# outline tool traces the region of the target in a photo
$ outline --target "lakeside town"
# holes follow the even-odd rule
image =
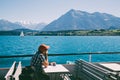
[[[119,29],[107,30],[102,29],[98,30],[70,30],[56,31],[40,31],[25,29],[21,29],[17,30],[5,31],[0,31],[0,36],[19,36],[22,30],[25,36],[120,36],[120,30]]]

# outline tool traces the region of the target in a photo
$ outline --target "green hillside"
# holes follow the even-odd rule
[[[38,31],[31,31],[33,30],[28,31],[24,31],[25,36],[119,36],[120,34],[120,30],[115,29],[117,30],[107,30],[101,29],[99,30],[73,30],[59,31],[40,31],[42,32]],[[14,31],[0,31],[0,35],[8,35],[13,36],[11,35],[18,36],[20,35],[20,31],[16,31],[12,30]]]

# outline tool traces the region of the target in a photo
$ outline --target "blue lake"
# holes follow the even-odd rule
[[[43,43],[48,45],[50,46],[49,53],[50,54],[58,54],[71,53],[88,52],[120,52],[120,37],[118,36],[27,36],[23,37],[17,36],[0,36],[0,55],[13,55],[30,54],[34,54],[37,50],[38,46]],[[66,61],[74,61],[78,59],[83,59],[88,60],[88,55],[83,55],[81,56],[65,56],[49,57],[49,61],[54,61],[58,63],[66,63]],[[103,54],[105,55],[94,55],[92,56],[92,60],[93,62],[106,61],[120,61],[120,54],[113,54],[109,55]],[[0,59],[0,67],[9,67],[12,63],[12,62],[16,60],[17,61],[22,61],[23,65],[29,65],[30,61],[31,58],[10,58],[8,59]]]

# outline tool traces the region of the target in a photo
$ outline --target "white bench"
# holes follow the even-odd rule
[[[79,60],[77,61],[76,62],[76,73],[77,73],[76,77],[81,79],[84,80],[120,80],[118,79],[117,79],[116,75],[112,72],[103,68],[96,65],[92,63],[87,62],[83,60]]]

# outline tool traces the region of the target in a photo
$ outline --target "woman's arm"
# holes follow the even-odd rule
[[[46,67],[49,65],[49,62],[45,60],[42,64]]]
[[[48,54],[45,54],[45,60],[48,61]]]
[[[44,60],[43,64],[46,68],[49,64],[48,59],[48,51],[46,51],[44,55],[45,59],[45,62]]]

